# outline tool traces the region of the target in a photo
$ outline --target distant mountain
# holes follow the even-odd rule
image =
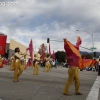
[[[99,57],[100,56],[100,52],[88,52],[80,51],[81,55],[83,55],[90,54],[96,56],[94,57]]]
[[[90,54],[88,52],[80,51],[81,55]]]

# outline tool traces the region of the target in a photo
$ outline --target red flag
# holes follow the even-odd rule
[[[80,47],[78,46],[81,45],[82,41],[79,35],[77,38],[76,46]]]
[[[75,45],[74,46],[78,51],[79,49],[79,47]]]
[[[42,62],[44,62],[44,44],[42,44]]]
[[[47,49],[47,55],[48,53],[48,47]]]
[[[50,44],[49,42],[49,53],[51,56]]]
[[[96,60],[92,59],[83,59],[83,67],[91,67],[89,66],[93,67],[97,62]]]
[[[55,62],[55,53],[53,49],[53,59]]]
[[[93,66],[91,67],[95,66],[96,62],[97,64],[97,61],[93,59],[91,65],[89,66]]]
[[[64,48],[66,52],[67,60],[68,64],[72,66],[77,66],[81,68],[82,66],[82,58],[80,53],[79,50],[76,49],[73,45],[74,44],[71,44],[68,40],[64,39]]]
[[[31,38],[31,41],[30,41],[28,49],[30,53],[30,56],[33,60],[33,43]]]
[[[31,60],[31,65],[34,58],[33,57],[33,45],[32,38],[29,44],[29,47],[25,50],[27,51],[28,49],[30,54]]]
[[[81,36],[77,36],[77,40],[75,48],[76,47],[79,51],[79,46],[81,45],[82,41],[80,37]]]
[[[83,59],[82,63],[83,61],[83,67],[89,67],[91,65],[92,61],[92,59]]]

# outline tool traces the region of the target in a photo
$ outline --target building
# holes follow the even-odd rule
[[[16,47],[19,47],[20,48],[20,52],[25,53],[26,53],[26,51],[27,47],[22,44],[19,43],[11,39],[9,44],[8,49],[9,50],[8,53],[9,51],[8,56],[9,54],[8,58],[9,57],[13,56],[11,55],[15,53],[14,51]]]
[[[14,51],[16,47],[19,47],[20,48],[20,52],[25,53],[26,53],[27,46],[24,46],[24,45],[20,43],[15,41],[16,40],[11,39],[10,42],[11,43],[6,43],[5,57],[8,58],[10,58],[12,55],[13,54],[16,52]],[[27,59],[29,56],[29,50],[27,53]],[[34,56],[34,53],[33,54]]]

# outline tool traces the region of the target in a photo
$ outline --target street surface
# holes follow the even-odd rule
[[[70,88],[70,92],[71,96],[69,96],[63,95],[63,91],[68,75],[67,70],[69,69],[67,68],[61,67],[61,66],[57,68],[52,68],[50,72],[43,72],[44,69],[41,67],[39,67],[39,75],[33,75],[33,68],[29,68],[25,70],[19,78],[19,82],[13,82],[13,71],[11,71],[9,70],[9,66],[5,66],[4,68],[0,68],[0,99],[3,100],[86,100],[87,97],[97,77],[97,72],[87,71],[80,71],[79,74],[81,84],[80,89],[81,93],[83,93],[83,95],[75,95],[75,92],[74,81]],[[100,100],[100,92],[99,95],[99,99],[97,100]]]

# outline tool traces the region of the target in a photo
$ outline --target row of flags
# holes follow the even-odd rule
[[[31,59],[31,64],[34,59],[34,55],[33,57],[34,53],[33,55],[34,52],[33,43],[31,38],[28,48],[26,50],[26,55],[28,51],[29,51]],[[42,55],[41,53],[42,58],[42,62],[44,62],[45,53],[44,52],[44,44],[42,44]],[[55,54],[53,49],[53,54],[52,55],[54,61],[55,59]],[[49,53],[51,57],[50,43],[49,44]]]
[[[84,67],[92,65],[90,66],[93,66],[96,62],[96,60],[90,59],[84,59],[86,58],[82,59],[79,49],[80,44],[81,46],[82,41],[80,37],[78,35],[76,45],[74,45],[66,39],[64,39],[64,47],[66,54],[67,61],[69,65],[74,66],[79,66],[80,68],[84,68]],[[34,55],[33,57],[34,53],[33,55],[34,52],[32,38],[27,49],[26,50],[27,53],[28,49],[30,54],[31,60],[31,64],[34,59]],[[49,52],[47,52],[51,55],[52,55],[53,60],[55,60],[56,59],[54,50],[53,49],[53,54],[51,54],[50,43],[49,44]],[[42,44],[42,55],[41,53],[42,58],[42,62],[44,62],[45,53],[44,52],[44,44]]]

